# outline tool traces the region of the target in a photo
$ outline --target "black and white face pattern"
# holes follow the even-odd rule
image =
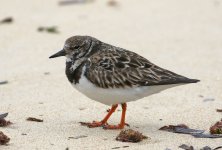
[[[92,39],[90,37],[84,36],[73,36],[66,40],[63,50],[65,50],[66,54],[67,60],[74,60],[74,61],[76,60],[84,57],[88,54],[89,54],[92,48]]]

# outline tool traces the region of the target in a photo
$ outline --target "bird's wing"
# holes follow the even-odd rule
[[[106,88],[115,88],[139,86],[164,85],[169,84],[189,83],[196,82],[192,79],[187,78],[157,66],[141,56],[133,52],[125,50],[120,48],[115,47],[111,50],[104,50],[96,53],[88,59],[86,70],[86,78],[99,87]]]

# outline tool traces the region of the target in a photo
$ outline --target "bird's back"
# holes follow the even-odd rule
[[[110,45],[103,43],[100,49],[88,59],[86,70],[86,74],[87,79],[97,86],[103,88],[117,88],[132,87],[149,86],[158,85],[179,84],[194,83],[200,81],[195,79],[190,79],[186,77],[177,74],[168,70],[162,68],[152,63],[145,58],[133,52],[120,48]]]

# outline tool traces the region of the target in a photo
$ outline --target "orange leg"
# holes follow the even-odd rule
[[[124,103],[122,105],[122,114],[120,124],[116,125],[109,125],[107,124],[102,127],[105,129],[123,129],[125,125],[128,125],[129,127],[129,125],[125,123],[125,118],[127,105],[128,104]]]
[[[94,121],[91,123],[80,122],[82,125],[87,126],[90,128],[98,127],[106,125],[108,120],[113,113],[114,111],[115,113],[115,111],[118,106],[117,103],[116,105],[112,105],[112,107],[108,113],[103,120],[98,122],[99,121]]]

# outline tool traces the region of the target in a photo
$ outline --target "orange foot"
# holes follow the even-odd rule
[[[80,122],[81,125],[86,126],[90,128],[100,127],[106,125],[104,124],[107,124],[100,121],[101,122],[95,121],[91,122],[93,123],[84,122]]]

